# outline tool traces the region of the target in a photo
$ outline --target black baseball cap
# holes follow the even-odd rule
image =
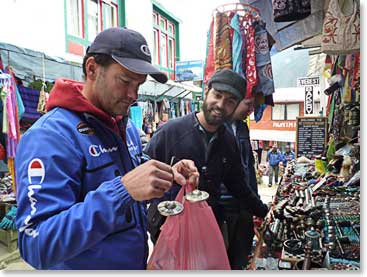
[[[106,29],[98,34],[92,43],[87,49],[87,54],[93,53],[94,54],[109,54],[114,60],[127,69],[135,73],[142,74],[149,74],[156,80],[161,83],[166,83],[168,79],[167,75],[151,64],[151,53],[145,39],[139,32],[122,27],[115,27]]]
[[[213,88],[218,91],[231,93],[232,94],[236,96],[239,100],[243,100],[245,93],[246,95],[246,80],[239,74],[229,69],[223,69],[216,71],[212,76],[208,83],[208,85],[209,89]]]

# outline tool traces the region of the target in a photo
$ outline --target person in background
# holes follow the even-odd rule
[[[208,83],[202,108],[199,113],[194,112],[182,117],[169,120],[153,135],[144,151],[148,155],[162,162],[169,163],[173,156],[178,159],[186,158],[194,161],[200,172],[200,176],[198,189],[209,193],[208,203],[211,207],[216,217],[219,227],[223,221],[223,215],[222,208],[219,202],[220,198],[220,186],[222,182],[233,196],[240,200],[251,213],[263,218],[268,213],[268,208],[252,190],[245,176],[238,147],[235,138],[227,129],[224,124],[232,115],[246,90],[246,80],[238,74],[227,68],[214,73]],[[164,221],[159,218],[159,214],[154,214],[157,208],[151,205],[148,212],[152,212],[148,226],[153,243],[158,239],[160,228]],[[178,186],[174,186],[164,199],[169,200],[174,200],[179,190]]]
[[[288,162],[294,159],[295,159],[295,155],[293,151],[291,149],[289,145],[286,145],[285,148],[285,152],[283,154],[283,160],[282,160],[284,168],[286,168]]]
[[[227,251],[232,271],[246,269],[248,261],[248,257],[251,252],[252,248],[254,233],[253,212],[246,207],[245,203],[237,199],[222,185],[220,203],[223,206],[224,220],[222,227],[228,235],[227,242]],[[253,97],[247,99],[243,99],[239,104],[232,116],[231,120],[226,126],[235,137],[240,151],[241,161],[244,172],[245,181],[250,187],[253,192],[259,197],[253,153],[250,139],[248,126],[245,120],[253,110],[255,98]]]
[[[267,155],[267,159],[269,164],[269,185],[267,186],[272,187],[273,177],[274,175],[275,183],[276,185],[278,182],[279,168],[279,164],[282,160],[282,155],[275,145],[274,145]]]
[[[144,117],[143,120],[142,129],[143,131],[146,135],[148,139],[149,139],[152,132],[152,128],[151,123],[150,124],[147,117]]]
[[[168,81],[166,75],[151,65],[151,55],[145,39],[140,33],[126,28],[110,28],[99,33],[87,51],[83,61],[84,83],[63,79],[57,79],[47,106],[48,113],[39,119],[21,138],[16,157],[17,201],[18,206],[16,222],[20,255],[28,263],[38,269],[105,269],[146,269],[148,255],[146,205],[145,201],[163,196],[171,187],[173,181],[179,184],[185,184],[187,179],[196,184],[198,180],[198,171],[193,162],[188,160],[181,160],[172,166],[156,160],[148,160],[143,154],[138,132],[128,117],[129,106],[137,99],[139,86],[145,82],[148,74],[161,83]]]

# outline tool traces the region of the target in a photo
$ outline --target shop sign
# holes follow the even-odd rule
[[[297,78],[297,87],[312,86],[319,86],[320,82],[319,77],[300,77],[302,78]]]
[[[295,128],[296,126],[296,122],[273,122],[273,128]]]
[[[297,157],[301,156],[305,156],[311,158],[321,154],[325,151],[326,146],[327,132],[327,117],[297,117],[296,138],[297,143],[296,148]]]
[[[307,115],[312,115],[314,111],[314,107],[313,90],[313,86],[306,86],[305,89],[305,99],[304,110],[305,108],[304,114]]]
[[[198,81],[203,80],[203,61],[201,60],[194,60],[192,61],[177,61],[176,64],[176,70],[175,68],[176,76],[176,81]]]

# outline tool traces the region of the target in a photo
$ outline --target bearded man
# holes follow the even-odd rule
[[[219,203],[220,195],[220,186],[222,182],[235,198],[239,199],[253,214],[262,218],[267,214],[268,208],[250,188],[246,180],[239,153],[239,149],[235,138],[225,127],[224,123],[231,119],[233,113],[241,100],[246,90],[246,79],[228,68],[215,72],[209,81],[201,111],[197,113],[192,113],[180,118],[170,120],[155,133],[144,150],[150,157],[168,164],[171,160],[191,159],[199,170],[200,176],[198,189],[208,192],[210,196],[207,200],[213,211],[220,226],[223,220],[223,211]],[[157,240],[160,232],[159,228],[164,222],[164,218],[160,217],[155,205],[151,204],[148,213],[148,229],[153,243]],[[170,191],[165,194],[164,200],[174,200],[181,187],[173,185]]]

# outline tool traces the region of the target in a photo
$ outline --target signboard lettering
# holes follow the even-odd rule
[[[325,151],[326,146],[327,130],[327,117],[297,117],[296,138],[297,145],[296,148],[297,157],[304,156],[311,158],[321,154]]]
[[[297,85],[298,87],[309,86],[319,86],[320,82],[319,77],[304,77],[300,78],[297,78]]]
[[[305,111],[305,115],[308,115],[313,114],[314,107],[313,94],[313,87],[311,86],[306,86],[305,89],[305,106],[304,104]]]

